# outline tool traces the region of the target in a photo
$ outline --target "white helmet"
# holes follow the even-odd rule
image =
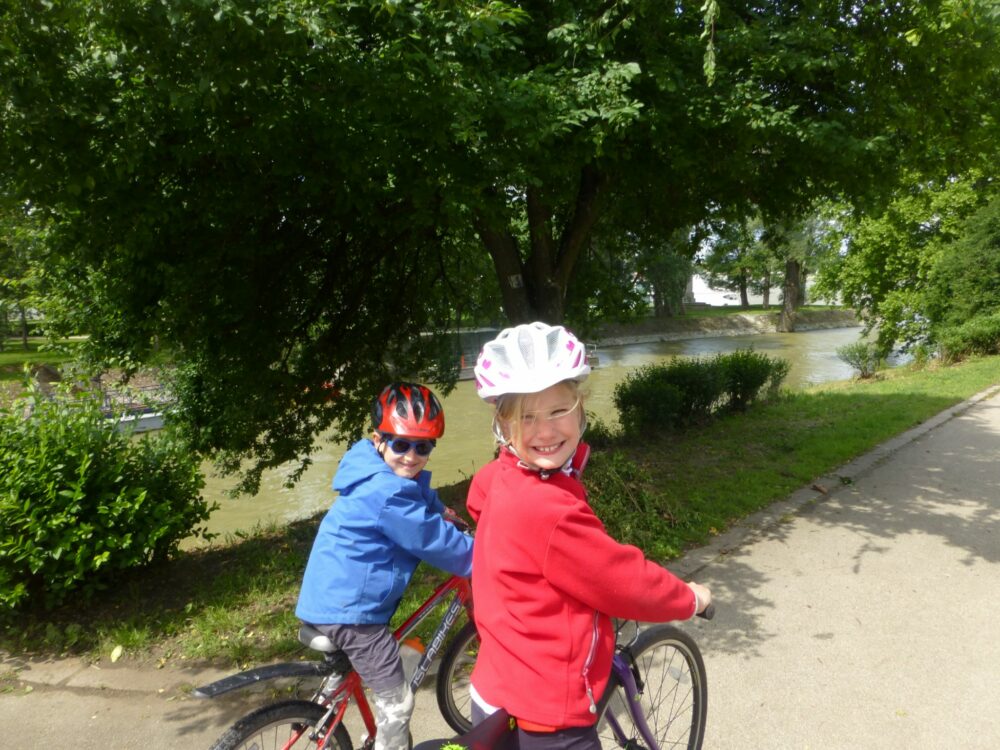
[[[536,393],[565,380],[583,381],[591,371],[587,363],[584,344],[562,326],[552,326],[538,322],[505,329],[494,339],[483,346],[474,369],[478,394],[488,402],[495,403],[499,396],[512,393]]]

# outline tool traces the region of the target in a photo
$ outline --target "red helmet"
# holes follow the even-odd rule
[[[425,386],[415,383],[397,382],[385,387],[373,404],[372,409],[373,426],[376,431],[400,436],[436,439],[444,434],[445,423],[442,406],[435,395]]]

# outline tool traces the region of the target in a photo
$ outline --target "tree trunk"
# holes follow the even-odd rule
[[[796,308],[799,308],[805,305],[807,301],[807,282],[808,270],[804,267],[800,267],[800,278]]]
[[[25,351],[29,350],[28,336],[29,332],[29,328],[26,316],[26,311],[23,305],[18,304],[18,308],[20,315],[22,344]]]
[[[746,310],[750,308],[748,290],[748,282],[746,273],[741,273],[738,279],[738,283],[741,306],[742,309]]]
[[[666,312],[664,302],[664,298],[658,286],[654,284],[652,288],[653,313],[655,318],[661,318],[666,316]]]
[[[793,332],[795,328],[796,312],[798,307],[797,303],[799,298],[800,276],[801,267],[799,261],[790,258],[786,263],[785,278],[783,292],[783,304],[778,326],[778,332]]]
[[[771,277],[770,271],[765,271],[763,282],[762,299],[762,305],[764,310],[768,310],[770,306],[770,299]]]
[[[604,175],[589,166],[581,170],[575,202],[556,243],[552,226],[552,217],[564,213],[555,210],[546,202],[543,188],[533,187],[526,190],[526,206],[530,243],[528,257],[523,259],[516,238],[507,226],[499,228],[481,213],[476,216],[476,226],[481,240],[492,258],[500,286],[503,308],[511,325],[539,321],[558,325],[564,318],[566,293],[575,266],[590,237],[598,216],[598,205],[606,180]]]
[[[515,324],[533,321],[533,314],[525,285],[524,274],[516,241],[509,233],[492,229],[480,215],[477,219],[477,229],[481,240],[492,258],[501,293],[502,306],[510,322]]]

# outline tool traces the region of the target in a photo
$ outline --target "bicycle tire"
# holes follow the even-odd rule
[[[469,622],[458,631],[442,657],[436,680],[437,701],[442,715],[449,726],[459,734],[464,734],[472,728],[471,712],[471,696],[469,692],[471,673],[478,654],[479,638],[473,622]]]
[[[701,750],[707,717],[707,679],[703,658],[693,638],[683,631],[671,625],[654,625],[643,631],[630,650],[642,684],[640,695],[631,708],[626,706],[624,690],[613,679],[608,688],[615,690],[608,703],[608,711],[612,711],[627,736],[617,738],[603,716],[598,729],[603,750],[617,750],[622,747],[645,747],[630,711],[641,711],[659,747],[651,750]]]
[[[319,747],[322,736],[311,741],[307,730],[294,745],[286,745],[293,735],[305,728],[316,727],[326,714],[326,709],[319,704],[302,700],[290,700],[261,707],[240,719],[216,741],[210,750],[273,750],[283,748],[302,750]],[[353,750],[351,738],[342,723],[334,731],[332,738],[332,750]]]

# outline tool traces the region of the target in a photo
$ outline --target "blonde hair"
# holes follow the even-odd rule
[[[526,413],[525,402],[537,393],[510,393],[498,397],[494,414],[493,425],[493,431],[498,443],[502,445],[510,444],[520,435],[523,419]],[[587,394],[576,380],[568,379],[549,387],[564,386],[576,402],[575,408],[580,408],[580,421],[581,435],[586,426],[586,416],[584,408],[584,402]]]

